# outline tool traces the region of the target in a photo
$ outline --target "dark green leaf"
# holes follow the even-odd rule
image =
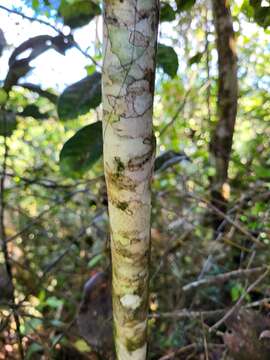
[[[255,169],[256,177],[267,180],[268,179],[270,179],[270,165],[269,167],[261,166],[256,166]]]
[[[60,15],[63,16],[64,24],[70,26],[71,28],[75,28],[83,26],[87,24],[97,15],[101,14],[100,7],[91,0],[76,0],[71,2],[67,0],[62,0],[59,10]]]
[[[196,2],[196,0],[178,0],[176,1],[177,5],[177,9],[179,12],[186,11],[190,10]]]
[[[254,19],[257,24],[265,28],[269,27],[270,25],[270,7],[256,7],[254,10]]]
[[[161,44],[158,44],[157,55],[157,65],[161,67],[165,73],[166,73],[171,77],[173,78],[176,74],[178,69],[178,59],[177,55],[175,51],[172,47]]]
[[[66,50],[73,46],[73,40],[72,36],[65,37],[62,35],[58,35],[54,37],[49,35],[40,35],[29,39],[24,42],[16,48],[12,53],[9,59],[9,69],[8,73],[4,82],[4,88],[8,93],[14,84],[15,86],[19,79],[27,74],[33,68],[30,66],[30,62],[43,53],[49,49],[53,49],[59,52],[64,55]],[[31,51],[27,57],[20,58],[25,51]]]
[[[76,177],[80,176],[88,170],[102,155],[103,150],[102,131],[102,122],[96,122],[86,126],[81,129],[72,137],[65,143],[61,151],[60,156],[60,167],[62,172],[65,176]]]
[[[80,115],[87,113],[90,109],[95,108],[101,103],[101,73],[95,72],[94,74],[83,79],[73,84],[66,88],[59,98],[58,103],[58,115],[61,120],[67,120],[76,118]]]
[[[32,117],[36,119],[46,119],[50,116],[49,115],[48,113],[41,113],[38,106],[34,104],[30,104],[26,106],[21,113],[17,114],[23,117]]]
[[[175,12],[171,6],[167,3],[161,2],[160,16],[160,20],[161,22],[166,21],[173,21],[175,18]]]
[[[188,60],[188,64],[191,65],[197,63],[199,63],[201,60],[204,54],[204,52],[199,52],[197,53]]]
[[[241,9],[246,16],[250,18],[253,18],[256,23],[261,26],[265,28],[267,28],[270,24],[270,6],[262,6],[263,3],[262,0],[244,0]]]
[[[15,113],[9,111],[1,110],[0,111],[0,135],[5,136],[11,136],[13,132],[16,128],[17,122]]]
[[[6,91],[2,88],[0,88],[0,105],[4,105],[6,102],[8,97]]]

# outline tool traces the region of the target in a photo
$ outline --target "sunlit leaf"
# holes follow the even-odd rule
[[[99,254],[97,255],[90,259],[90,260],[87,265],[87,267],[91,269],[97,266],[104,258],[104,254]]]
[[[100,14],[101,10],[99,6],[94,2],[90,0],[76,0],[74,1],[62,0],[59,10],[60,15],[63,16],[64,24],[70,26],[71,28],[75,28],[83,26],[89,23],[95,16]]]
[[[82,339],[77,340],[74,344],[75,348],[81,352],[86,352],[91,351],[91,349],[87,343]]]

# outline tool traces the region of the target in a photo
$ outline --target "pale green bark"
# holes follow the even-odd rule
[[[126,360],[140,360],[146,358],[147,345],[146,340],[148,301],[148,275],[150,244],[151,181],[155,151],[155,139],[153,134],[152,119],[155,67],[156,43],[157,35],[159,2],[155,0],[109,0],[104,2],[104,55],[102,89],[103,97],[104,166],[108,192],[113,276],[113,311],[115,340],[117,359]]]

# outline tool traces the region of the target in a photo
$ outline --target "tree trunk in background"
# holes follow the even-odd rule
[[[104,4],[104,55],[102,89],[103,101],[104,166],[108,195],[110,224],[111,230],[113,313],[115,342],[117,358],[122,360],[137,359],[146,359],[147,345],[146,335],[147,327],[148,297],[148,279],[150,246],[151,181],[155,152],[155,138],[153,134],[152,121],[153,100],[155,76],[155,61],[158,24],[159,4],[158,0],[106,0]]]
[[[226,185],[228,173],[228,168],[230,159],[237,108],[238,85],[237,84],[237,66],[236,45],[231,14],[228,0],[212,0],[214,21],[216,32],[216,37],[218,56],[218,71],[219,75],[218,82],[218,102],[217,107],[218,121],[213,133],[210,145],[210,150],[214,159],[214,164],[216,172],[212,185],[212,198],[213,204],[221,210],[226,211]]]

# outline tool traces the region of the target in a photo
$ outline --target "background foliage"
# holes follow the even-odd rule
[[[108,269],[110,264],[108,233],[107,201],[102,165],[101,96],[101,42],[99,38],[101,5],[98,1],[80,0],[24,0],[19,7],[9,7],[11,26],[16,26],[16,21],[39,22],[44,35],[27,34],[28,40],[16,48],[5,41],[6,28],[0,30],[0,55],[9,54],[8,72],[1,74],[0,103],[1,213],[4,217],[0,263],[0,359],[15,359],[19,357],[13,313],[5,265],[5,242],[12,269],[17,307],[26,359],[68,358],[68,353],[77,352],[69,358],[96,358],[92,348],[79,334],[75,319],[82,296],[83,285],[91,275]],[[215,211],[209,202],[211,177],[215,174],[209,151],[209,143],[216,121],[217,75],[217,55],[211,7],[207,0],[177,0],[161,2],[161,22],[158,51],[154,123],[158,154],[153,181],[152,248],[150,291],[150,359],[161,359],[164,354],[194,344],[182,358],[180,353],[169,358],[220,359],[227,351],[222,337],[206,330],[222,316],[213,319],[211,313],[193,317],[191,311],[223,310],[234,305],[243,294],[246,305],[269,297],[269,277],[265,277],[261,283],[245,295],[249,280],[236,278],[227,282],[183,292],[183,286],[194,280],[239,269],[260,267],[269,264],[270,218],[269,210],[270,190],[269,140],[270,136],[270,80],[269,71],[270,57],[269,34],[270,16],[269,1],[230,1],[237,40],[239,91],[238,113],[227,189],[228,213],[218,234],[213,233],[210,218]],[[33,68],[33,60],[52,51],[62,56],[75,48],[87,61],[85,77],[59,91],[44,88],[43,84],[27,82]],[[86,26],[97,33],[96,41],[85,50],[80,46],[79,30]],[[1,2],[0,13],[8,11]],[[181,316],[182,309],[188,310],[188,316]],[[48,35],[47,30],[54,28],[54,35]],[[226,331],[224,323],[219,330]]]

